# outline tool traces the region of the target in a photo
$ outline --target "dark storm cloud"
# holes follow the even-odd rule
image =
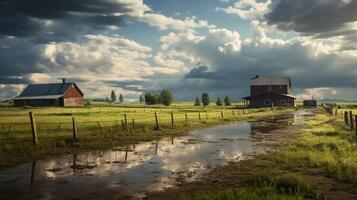
[[[38,64],[41,59],[41,49],[37,46],[36,46],[31,42],[26,39],[10,38],[0,38],[0,77],[11,76],[15,76],[24,74],[29,73],[35,73],[43,71]]]
[[[349,2],[345,2],[341,0],[300,0],[296,1],[286,0],[279,0],[273,3],[273,7],[270,13],[265,16],[269,25],[276,25],[279,29],[286,30],[291,30],[308,35],[315,34],[323,34],[326,36],[327,33],[334,35],[331,32],[342,34],[350,34],[347,32],[340,32],[338,31],[346,27],[346,23],[357,21],[357,0],[352,0]]]
[[[62,40],[78,32],[85,32],[91,29],[103,28],[103,26],[124,26],[126,15],[134,10],[127,4],[106,0],[81,0],[79,1],[67,0],[2,0],[0,3],[0,35],[7,36],[12,36],[23,37],[30,36],[36,39],[40,39],[40,37],[48,37],[49,40]],[[45,20],[51,20],[51,24],[44,25]],[[121,13],[122,15],[116,17],[114,13]]]

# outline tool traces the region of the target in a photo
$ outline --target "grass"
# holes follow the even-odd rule
[[[282,142],[275,152],[269,154],[257,156],[256,158],[233,163],[213,170],[197,183],[189,183],[178,189],[170,191],[166,193],[153,194],[153,199],[174,199],[197,200],[250,199],[356,199],[357,197],[357,136],[349,130],[344,127],[343,120],[340,115],[336,117],[326,114],[321,108],[315,115],[306,121],[306,128],[299,131],[299,134],[292,134],[291,137],[296,138],[292,142],[286,143]]]
[[[244,110],[245,114],[240,110],[234,110],[229,107],[223,107],[218,109],[214,107],[193,109],[189,108],[179,109],[172,107],[166,107],[165,109],[149,107],[141,108],[118,107],[82,108],[78,109],[64,108],[20,108],[7,107],[1,108],[0,113],[9,116],[0,118],[0,124],[12,124],[12,132],[8,133],[8,126],[0,130],[0,168],[12,166],[32,159],[36,159],[51,155],[53,155],[98,149],[109,149],[116,146],[130,144],[142,141],[152,140],[158,138],[166,136],[177,136],[187,134],[190,130],[202,127],[234,121],[253,120],[263,117],[284,112],[286,110],[279,111],[267,109],[254,109]],[[28,114],[29,111],[34,112],[38,131],[39,144],[33,147]],[[72,117],[76,118],[78,133],[78,142],[73,143],[72,138]],[[121,124],[124,114],[127,114],[129,131],[127,132],[122,128]],[[160,129],[156,129],[154,115],[156,111],[158,114]],[[174,127],[171,123],[171,113],[174,113]],[[131,118],[135,118],[135,125],[133,128]],[[185,112],[188,117],[188,122],[185,121]],[[201,120],[198,119],[198,113],[201,113]],[[18,130],[24,130],[21,132],[15,132]],[[222,111],[224,117],[220,116]]]

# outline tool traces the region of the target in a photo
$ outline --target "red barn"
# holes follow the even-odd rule
[[[249,101],[249,106],[255,108],[261,107],[280,106],[294,106],[296,98],[290,95],[291,89],[291,81],[290,77],[261,77],[257,76],[251,79],[250,88],[250,96],[242,98],[245,100]]]
[[[24,90],[18,97],[14,98],[14,106],[52,106],[73,107],[83,107],[83,103],[84,103],[83,99],[84,95],[79,88],[75,83],[66,83],[65,79],[63,79],[62,83],[37,84],[31,84],[27,86]]]

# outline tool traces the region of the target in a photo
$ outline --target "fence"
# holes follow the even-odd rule
[[[27,113],[29,118],[28,123],[0,123],[0,136],[17,134],[32,135],[33,144],[37,145],[39,136],[46,137],[68,136],[69,133],[75,143],[81,135],[91,133],[100,134],[104,135],[108,133],[126,133],[148,129],[174,128],[194,122],[204,121],[218,119],[224,119],[232,117],[236,117],[247,114],[266,111],[268,109],[233,109],[231,110],[221,110],[197,112],[166,112],[162,113],[158,112],[152,112],[148,118],[136,118],[129,113],[124,113],[120,119],[104,121],[78,121],[75,115],[73,116],[68,116],[69,121],[63,122],[36,122],[36,116],[31,112]]]
[[[339,115],[343,117],[344,124],[346,128],[350,130],[355,132],[356,136],[357,134],[357,115],[353,115],[353,111],[352,110],[340,109],[335,105],[332,105],[322,104],[322,106],[330,115],[339,116]]]

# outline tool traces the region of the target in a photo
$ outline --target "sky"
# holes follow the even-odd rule
[[[76,82],[84,93],[86,98],[104,98],[109,96],[111,91],[123,94],[126,100],[137,100],[144,92],[158,92],[163,89],[170,89],[174,92],[176,100],[183,101],[193,100],[203,92],[208,92],[212,98],[229,95],[235,102],[249,94],[249,80],[256,75],[265,76],[290,76],[292,81],[292,94],[300,99],[323,98],[357,100],[357,0],[194,0],[83,0],[79,1],[65,0],[0,0],[0,99],[14,98],[30,83],[39,83],[60,82],[62,78]]]

